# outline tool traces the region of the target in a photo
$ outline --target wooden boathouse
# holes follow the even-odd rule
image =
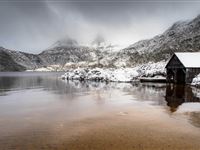
[[[200,52],[177,52],[179,53],[174,53],[174,54],[168,62],[165,68],[166,68],[167,74],[167,82],[177,83],[184,84],[191,83],[193,78],[198,74],[200,73]]]

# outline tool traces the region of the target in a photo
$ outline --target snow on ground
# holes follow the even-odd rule
[[[192,92],[194,95],[194,97],[200,98],[200,89],[195,87],[190,87],[192,88]]]
[[[165,68],[166,62],[164,61],[160,61],[162,62],[158,62],[156,63],[150,62],[146,64],[144,64],[140,66],[139,65],[138,72],[142,75],[140,76],[147,77],[152,77],[160,75],[161,76],[165,76],[166,74]]]
[[[166,73],[165,74],[165,69],[164,69],[166,62],[159,62],[155,63],[149,62],[151,63],[141,65],[133,68],[93,68],[91,69],[87,68],[88,69],[84,68],[71,69],[67,70],[65,74],[63,75],[62,76],[63,79],[72,80],[84,80],[103,81],[122,82],[128,82],[139,79],[141,77],[147,77],[159,79],[163,79]]]
[[[25,70],[28,71],[32,71],[41,72],[45,72],[58,71],[62,71],[62,70],[59,65],[50,65],[50,66],[38,68],[33,70]]]
[[[198,86],[200,86],[200,74],[199,74],[194,78],[193,79],[191,85]]]
[[[62,74],[62,78],[72,80],[86,80],[101,81],[105,81],[122,82],[128,82],[132,80],[133,78],[138,77],[139,74],[138,74],[137,70],[135,70],[131,68],[112,69],[105,69],[99,68],[89,69],[80,68],[76,69],[71,69],[67,71],[63,76]]]

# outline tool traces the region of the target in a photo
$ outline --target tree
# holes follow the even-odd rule
[[[102,35],[98,34],[94,41],[93,40],[92,45],[93,45],[97,46],[95,47],[95,51],[97,58],[97,65],[99,66],[100,65],[101,53],[104,47],[103,48],[102,43],[106,42],[105,41],[104,37]]]

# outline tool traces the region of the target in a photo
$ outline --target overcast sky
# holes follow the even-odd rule
[[[175,1],[153,0],[149,1],[147,0],[143,1],[129,0],[122,1],[118,0],[72,0],[68,1],[62,0],[4,0],[0,0],[0,46],[11,49],[34,53],[38,53],[42,50],[46,49],[58,40],[67,37],[75,38],[79,43],[84,44],[91,43],[97,34],[101,34],[109,42],[121,45],[128,45],[143,39],[150,38],[163,32],[175,22],[181,20],[187,20],[196,17],[200,12],[200,1]]]

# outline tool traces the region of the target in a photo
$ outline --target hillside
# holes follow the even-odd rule
[[[53,47],[46,50],[39,54],[38,56],[42,59],[45,64],[50,65],[59,65],[64,66],[66,63],[71,62],[77,63],[81,61],[93,61],[93,49],[85,46],[81,46],[75,45],[77,46],[71,45],[59,45],[54,47]]]
[[[15,62],[11,56],[3,49],[5,48],[0,47],[0,71],[22,71],[26,70],[26,68],[22,66]]]
[[[9,50],[2,47],[0,49],[0,71],[23,71],[29,69],[34,69],[40,67],[41,67],[45,64],[44,63],[40,58],[38,55],[31,54],[18,51]]]
[[[114,60],[113,59],[114,62],[123,61],[127,64],[126,65],[130,66],[151,61],[157,62],[162,60],[166,60],[175,52],[195,52],[200,50],[200,15],[195,18],[195,19],[188,21],[181,21],[177,22],[174,24],[162,34],[154,37],[154,38],[146,40],[143,40],[131,45],[128,47],[124,49],[119,52]]]
[[[91,62],[95,57],[95,49],[84,46],[79,46],[76,41],[69,39],[71,40],[66,40],[58,41],[49,48],[45,50],[39,54],[31,54],[18,51],[9,50],[2,47],[0,49],[0,71],[14,71],[33,70],[38,68],[47,67],[52,65],[56,65],[60,66],[60,68],[64,67],[65,64],[69,62],[72,63],[76,63],[84,61]]]

